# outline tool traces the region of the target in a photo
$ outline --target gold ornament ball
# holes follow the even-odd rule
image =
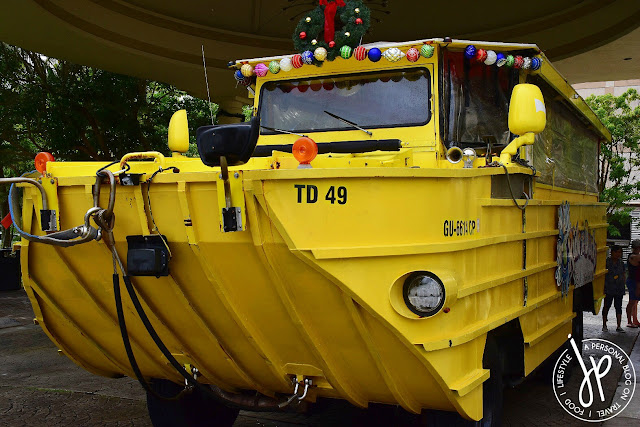
[[[317,40],[315,39],[314,38],[311,42],[312,45],[316,45],[317,44]]]
[[[249,64],[244,64],[243,66],[242,64],[241,71],[242,75],[246,77],[251,77],[254,73],[253,67]]]
[[[311,22],[311,17],[306,17],[306,19],[305,19],[307,23]]]
[[[360,9],[358,8],[356,8],[354,9],[355,13],[360,13]]]
[[[314,54],[315,59],[319,61],[324,61],[327,57],[327,51],[326,49],[322,47],[317,47],[319,48],[315,49]]]
[[[346,32],[344,33],[346,37],[350,37],[351,33],[350,35],[350,32]]]

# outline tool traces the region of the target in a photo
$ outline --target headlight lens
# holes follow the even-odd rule
[[[443,306],[445,299],[445,291],[444,286],[437,276],[427,272],[417,272],[411,274],[405,281],[403,291],[405,303],[412,312],[422,317],[432,316],[438,312]]]

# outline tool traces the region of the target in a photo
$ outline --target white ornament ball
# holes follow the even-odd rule
[[[347,37],[350,37],[351,33],[350,35],[350,32],[346,32],[343,34]]]
[[[311,22],[312,18],[311,20],[311,17],[306,17],[305,21],[308,23]]]
[[[312,45],[316,45],[317,44],[317,40],[315,39],[314,38],[311,42]]]
[[[360,13],[360,9],[359,8],[355,8],[354,11],[356,13]]]
[[[495,51],[489,50],[487,52],[487,57],[485,61],[484,62],[485,65],[491,65],[495,64],[497,59],[497,55]]]
[[[326,49],[322,47],[317,47],[319,48],[315,49],[314,54],[315,59],[319,61],[323,61],[326,59],[327,55],[327,51]]]
[[[293,66],[291,58],[287,57],[284,57],[280,62],[280,67],[281,71],[287,72],[292,70],[293,68]]]
[[[396,62],[400,60],[401,58],[405,56],[405,54],[399,49],[394,47],[386,50],[383,55],[388,61],[392,62]]]

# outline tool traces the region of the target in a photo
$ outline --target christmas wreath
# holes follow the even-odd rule
[[[296,51],[300,52],[309,51],[313,52],[320,47],[326,49],[328,61],[340,56],[340,50],[344,45],[354,48],[359,45],[362,37],[367,31],[370,25],[370,11],[361,0],[320,0],[317,7],[302,18],[296,27],[292,37]]]

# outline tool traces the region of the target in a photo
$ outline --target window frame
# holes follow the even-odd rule
[[[433,117],[432,106],[433,93],[432,88],[433,81],[431,72],[427,67],[422,66],[418,67],[414,67],[378,70],[361,73],[343,73],[335,75],[330,74],[321,76],[305,77],[294,79],[265,81],[261,85],[260,89],[259,102],[257,114],[260,118],[262,113],[265,86],[272,82],[277,84],[297,82],[316,79],[348,77],[362,77],[374,74],[378,75],[387,73],[391,74],[409,71],[425,70],[427,80],[427,101],[426,105],[427,113],[427,117],[425,121],[421,122],[383,125],[365,126],[357,124],[364,129],[380,129],[401,128],[425,126],[430,123]],[[342,127],[315,129],[283,129],[286,130],[301,133],[317,133],[343,131],[350,131],[356,129],[346,125]],[[282,133],[260,128],[260,135],[278,135]]]

